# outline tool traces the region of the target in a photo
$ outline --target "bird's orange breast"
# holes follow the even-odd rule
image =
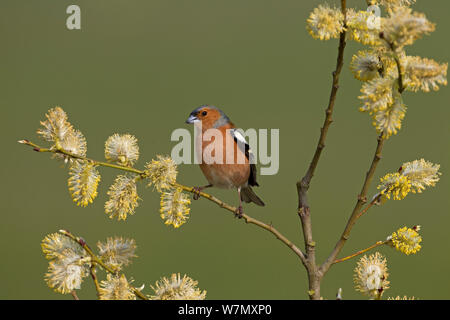
[[[201,169],[209,183],[216,187],[223,188],[234,188],[244,186],[246,186],[249,178],[250,172],[250,166],[247,164],[207,164],[203,163],[199,165]]]
[[[221,133],[220,137],[209,135],[204,129],[204,135],[197,137],[197,145],[202,147],[196,149],[202,153],[197,155],[201,162],[200,167],[202,171],[209,183],[217,187],[224,188],[233,188],[247,185],[250,173],[250,167],[249,162],[242,150],[238,146],[229,132],[225,130],[232,128],[231,126],[227,126],[218,129]]]

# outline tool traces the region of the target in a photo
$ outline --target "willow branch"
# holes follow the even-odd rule
[[[342,249],[349,237],[351,231],[358,218],[362,216],[361,210],[364,205],[367,201],[366,197],[377,166],[381,159],[382,151],[384,145],[385,139],[383,138],[383,134],[380,134],[377,140],[377,146],[369,169],[367,173],[360,193],[358,197],[357,202],[355,206],[344,230],[341,236],[330,255],[325,262],[320,266],[320,271],[323,275],[327,272]]]
[[[400,60],[398,56],[396,54],[394,58],[394,59],[396,63],[398,72],[398,83],[399,87],[398,90],[401,95],[405,89],[403,82],[403,72],[402,72]]]
[[[131,167],[118,165],[106,162],[99,161],[88,158],[71,153],[62,149],[50,148],[43,148],[36,144],[26,139],[20,140],[17,142],[33,147],[33,151],[39,152],[50,153],[61,154],[67,156],[71,158],[90,162],[98,166],[108,167],[141,175],[145,175],[145,172]]]
[[[58,230],[61,234],[68,237],[77,243],[88,253],[92,260],[92,264],[98,264],[108,272],[115,275],[118,275],[118,271],[111,268],[107,265],[92,251],[83,238],[74,235],[66,230]],[[133,291],[136,296],[143,300],[150,300],[136,288],[130,285]],[[98,281],[96,283],[96,277],[94,274],[93,279],[96,286],[97,292],[99,292],[99,288]],[[91,276],[93,274],[91,268]]]
[[[135,168],[98,161],[85,157],[75,155],[61,149],[47,148],[43,148],[36,144],[35,144],[28,140],[21,140],[18,142],[32,147],[35,152],[46,152],[62,154],[69,157],[85,161],[88,161],[96,165],[101,166],[108,167],[137,174],[142,178],[146,177],[146,172]],[[294,252],[301,260],[304,265],[306,262],[306,258],[303,252],[292,242],[270,224],[265,223],[253,218],[246,214],[242,214],[241,216],[246,223],[253,224],[272,233],[274,235]],[[174,187],[178,187],[190,193],[197,193],[201,196],[217,204],[221,207],[235,214],[239,214],[239,209],[228,204],[209,194],[203,192],[199,192],[192,187],[185,186],[178,183],[173,183]],[[104,267],[101,262],[96,261],[100,265]],[[110,272],[114,273],[114,271],[106,269]]]
[[[325,112],[325,118],[317,145],[311,162],[305,175],[297,184],[299,199],[299,208],[304,208],[308,207],[307,197],[306,195],[316,168],[318,164],[322,151],[325,147],[325,143],[329,127],[333,121],[332,116],[339,87],[339,79],[342,69],[344,61],[344,52],[346,45],[346,32],[344,29],[340,35],[336,68],[332,75],[332,82],[331,91],[327,108]],[[346,0],[341,0],[341,7],[342,13],[346,16]]]
[[[366,209],[359,213],[358,212],[367,200],[366,199],[367,192],[377,165],[381,158],[381,154],[384,143],[383,133],[381,133],[379,137],[376,151],[370,168],[366,176],[363,187],[351,216],[341,237],[328,259],[324,262],[320,268],[321,273],[326,273],[348,239],[351,230],[357,219],[363,215],[379,198],[373,199]],[[383,33],[380,33],[380,38],[384,40],[388,45],[393,53],[394,59],[397,67],[398,75],[398,91],[401,95],[405,89],[403,81],[403,74],[400,60],[396,52],[396,48],[394,44],[386,40]]]
[[[383,245],[387,243],[387,241],[377,241],[376,243],[372,245],[365,249],[358,251],[355,253],[346,257],[333,261],[333,264],[340,263],[355,257],[373,249],[379,246]]]
[[[356,215],[356,219],[358,219],[364,214],[374,205],[380,201],[380,199],[381,195],[377,195],[379,196],[374,197],[374,199],[361,211]]]
[[[394,54],[393,55],[396,65],[398,73],[398,90],[401,95],[403,93],[405,89],[403,81],[403,74],[400,60],[396,52],[396,48],[394,44],[385,39],[384,34],[382,33],[380,33],[380,38],[386,42],[391,50]]]
[[[100,287],[96,274],[96,267],[95,263],[92,263],[90,269],[90,274],[92,278],[96,289],[98,299],[99,297],[100,299]]]
[[[281,241],[287,246],[301,259],[302,263],[306,264],[306,259],[303,252],[292,242],[271,225],[260,221],[246,214],[242,214],[241,217],[246,223],[253,224],[272,233],[275,237]],[[175,182],[174,186],[182,189],[185,191],[192,193],[197,193],[201,196],[215,203],[221,207],[235,214],[239,214],[238,208],[232,206],[209,194],[203,192],[199,192],[192,187],[185,186]]]
[[[332,74],[332,80],[331,91],[327,107],[325,113],[325,119],[320,132],[320,136],[312,159],[306,173],[301,180],[297,181],[298,205],[298,214],[301,220],[307,259],[307,268],[309,279],[309,294],[311,299],[316,299],[320,298],[320,280],[321,276],[317,273],[317,268],[315,259],[315,242],[313,241],[311,217],[307,194],[312,179],[324,147],[329,127],[333,121],[332,117],[339,85],[339,79],[344,62],[344,53],[346,45],[346,33],[345,28],[340,34],[336,67]],[[346,0],[341,0],[341,10],[345,20],[346,15]],[[344,28],[346,24],[344,19]]]
[[[80,300],[78,296],[77,295],[76,290],[72,290],[71,293],[71,294],[75,301],[76,300]]]

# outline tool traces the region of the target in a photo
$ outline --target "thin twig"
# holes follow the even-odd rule
[[[221,207],[235,214],[239,214],[243,219],[247,223],[253,224],[270,232],[274,235],[294,252],[301,260],[304,265],[306,262],[306,258],[303,252],[292,242],[271,225],[267,224],[245,214],[240,215],[238,208],[232,206],[224,202],[213,196],[203,192],[199,193],[196,189],[177,183],[173,183],[174,187],[179,187],[186,191],[194,194],[196,193],[205,198],[217,204]],[[36,144],[28,140],[20,140],[19,143],[25,144],[31,146],[36,152],[46,152],[62,154],[67,156],[73,158],[94,163],[95,165],[107,167],[134,173],[138,175],[142,178],[146,177],[146,172],[132,167],[122,166],[94,160],[89,158],[75,155],[61,149],[43,148]],[[96,261],[100,265],[104,267],[101,262]],[[113,269],[107,271],[114,273]]]
[[[398,90],[401,95],[405,89],[403,82],[403,73],[401,67],[401,63],[398,56],[396,55],[395,54],[394,59],[396,63],[399,77],[398,78],[398,83],[399,87]]]
[[[355,206],[344,230],[340,238],[336,244],[335,247],[325,262],[321,265],[320,270],[323,276],[327,272],[342,249],[349,237],[351,231],[358,218],[362,215],[361,209],[366,202],[367,202],[366,197],[377,166],[381,158],[382,150],[384,145],[385,139],[383,138],[383,134],[380,134],[377,140],[377,146],[369,170],[366,175],[361,191],[358,197],[357,202]]]
[[[59,230],[59,233],[70,238],[80,245],[90,256],[92,260],[92,264],[98,264],[108,272],[115,275],[118,275],[118,271],[111,268],[107,265],[92,251],[83,238],[74,235],[66,230]],[[141,299],[146,300],[150,299],[143,294],[136,288],[130,285],[135,295]],[[96,288],[99,295],[99,290],[98,281],[96,282],[96,278],[97,277],[93,276],[94,283],[96,284]],[[91,270],[91,277],[92,275],[92,268]]]
[[[76,300],[80,300],[78,296],[77,295],[77,294],[75,290],[73,290],[72,289],[71,294],[75,301]]]
[[[366,176],[361,193],[358,197],[358,200],[342,235],[328,259],[324,262],[320,268],[320,270],[323,274],[326,273],[347,241],[352,228],[358,218],[362,216],[378,199],[373,199],[366,209],[358,213],[366,201],[366,195],[377,165],[381,158],[381,154],[385,139],[384,138],[384,133],[381,133],[379,137],[376,151],[370,168]],[[398,74],[398,91],[401,95],[405,89],[403,81],[403,74],[400,60],[396,52],[394,44],[386,40],[383,33],[380,33],[380,38],[386,41],[394,55],[394,59],[396,63]]]
[[[383,245],[387,243],[387,241],[377,241],[376,243],[372,245],[365,249],[358,251],[357,252],[353,254],[337,260],[333,261],[333,264],[339,263],[350,259],[362,254],[375,248],[379,246]]]
[[[396,48],[394,44],[395,43],[390,42],[384,37],[384,33],[380,33],[380,38],[386,42],[391,50],[393,54],[394,60],[395,60],[398,73],[398,91],[401,95],[403,93],[405,89],[403,79],[403,74],[400,60],[396,52]]]
[[[140,290],[132,286],[131,287],[135,295],[142,300],[149,300],[149,298],[143,294],[142,293]]]
[[[100,287],[96,274],[96,267],[95,263],[92,263],[90,269],[90,274],[92,278],[96,289],[98,299],[99,297],[100,299]]]
[[[20,140],[17,142],[33,147],[33,151],[39,152],[50,153],[61,154],[67,156],[71,158],[90,162],[94,164],[99,166],[108,167],[134,173],[140,175],[144,175],[146,172],[139,170],[132,167],[118,165],[106,162],[99,161],[95,160],[85,157],[74,154],[62,149],[50,148],[43,148],[36,144],[26,139]]]
[[[302,263],[306,264],[306,258],[303,252],[293,243],[276,229],[270,224],[267,224],[256,219],[244,213],[239,216],[247,223],[253,224],[270,232],[276,236],[276,238],[283,242],[286,245],[301,259]],[[235,214],[239,214],[238,208],[232,206],[209,194],[203,192],[199,192],[192,187],[185,186],[175,182],[174,186],[182,189],[185,191],[192,193],[196,193],[205,198],[215,203],[221,207]]]
[[[325,112],[326,116],[322,127],[318,143],[311,162],[305,175],[297,184],[299,199],[299,208],[303,208],[308,207],[307,196],[306,194],[309,188],[313,176],[321,155],[322,151],[325,147],[325,143],[329,127],[333,121],[332,116],[339,86],[339,79],[344,63],[344,53],[346,45],[346,31],[344,30],[340,35],[336,68],[332,75],[332,83],[330,96],[327,108]],[[346,12],[346,0],[341,0],[341,9],[345,18]]]
[[[377,197],[373,199],[367,206],[356,215],[355,219],[358,219],[364,214],[374,205],[379,201],[379,197]]]
[[[346,45],[346,33],[345,29],[340,33],[338,52],[335,71],[332,74],[332,82],[331,91],[327,108],[325,112],[325,119],[321,130],[319,139],[314,154],[307,171],[303,178],[297,182],[298,204],[298,214],[301,220],[307,259],[307,270],[309,278],[309,293],[311,299],[320,299],[320,282],[321,276],[318,272],[315,259],[315,242],[313,241],[310,208],[308,201],[307,193],[322,152],[324,148],[328,130],[332,122],[332,117],[339,85],[339,79],[344,63],[344,53]],[[341,0],[341,9],[345,20],[346,14],[346,0]],[[347,24],[344,19],[344,26]]]

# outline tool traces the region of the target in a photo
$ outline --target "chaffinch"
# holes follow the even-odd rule
[[[209,184],[205,186],[195,188],[194,199],[199,199],[199,192],[206,188],[212,187],[227,188],[237,188],[239,199],[239,214],[242,214],[242,201],[248,203],[252,202],[260,206],[264,206],[264,203],[254,192],[250,186],[259,186],[256,180],[256,165],[252,163],[253,156],[249,146],[242,135],[237,131],[235,126],[225,114],[219,109],[213,106],[203,105],[192,111],[186,123],[193,124],[200,128],[202,134],[195,137],[198,154],[198,158],[200,160],[200,167]],[[217,129],[221,134],[220,136],[212,135],[206,131],[210,129]],[[220,148],[222,148],[222,155],[220,155]]]

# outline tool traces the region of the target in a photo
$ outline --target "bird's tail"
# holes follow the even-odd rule
[[[241,197],[241,200],[247,203],[253,202],[254,203],[260,206],[265,206],[265,204],[254,192],[249,185],[246,187],[242,188],[240,193]]]

